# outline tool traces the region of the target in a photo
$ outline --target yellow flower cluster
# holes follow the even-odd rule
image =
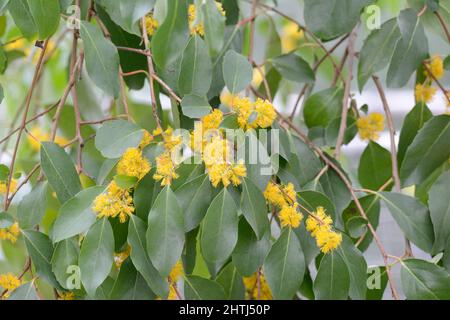
[[[133,213],[135,209],[133,205],[133,201],[131,196],[128,190],[121,189],[113,180],[108,187],[106,192],[98,196],[94,201],[92,209],[96,213],[98,218],[109,217],[114,218],[119,216],[120,222],[122,223],[126,222],[127,218]]]
[[[275,120],[277,116],[276,112],[274,107],[269,101],[258,98],[256,102],[252,103],[247,97],[241,98],[237,96],[229,98],[225,95],[223,101],[221,102],[229,106],[237,113],[238,117],[237,121],[240,127],[244,130],[260,128],[267,128],[271,126]]]
[[[145,18],[145,27],[148,35],[151,36],[152,36],[158,27],[159,25],[158,21],[154,18],[152,13],[148,13]]]
[[[204,37],[205,31],[203,22],[199,21],[198,20],[197,12],[197,8],[194,4],[190,4],[188,8],[188,18],[190,29],[192,35],[197,34]],[[226,14],[221,3],[216,1],[215,3],[216,3],[217,8],[223,17]]]
[[[339,247],[342,241],[342,235],[339,233],[332,230],[332,224],[333,222],[330,216],[327,215],[323,207],[318,207],[314,213],[313,212],[314,216],[309,216],[306,220],[306,228],[316,240],[317,245],[323,253],[327,253]]]
[[[141,179],[151,170],[151,166],[147,159],[142,156],[142,151],[138,148],[129,148],[124,154],[119,162],[117,166],[117,172],[119,175],[123,175],[127,176],[134,177]]]
[[[0,229],[0,240],[7,240],[14,244],[17,240],[19,235],[20,235],[20,231],[19,224],[16,222],[9,227],[7,228]]]
[[[63,292],[59,294],[59,296],[58,300],[75,300],[76,297],[74,293],[72,292]]]
[[[441,57],[435,54],[430,60],[425,63],[426,67],[427,67],[424,73],[427,78],[423,84],[417,84],[415,88],[415,97],[417,102],[428,103],[432,101],[437,91],[437,89],[431,86],[433,81],[441,79],[444,75],[444,63]]]
[[[303,216],[298,210],[299,205],[296,201],[297,198],[293,183],[289,183],[285,187],[274,183],[270,181],[267,186],[264,192],[264,196],[268,202],[280,208],[279,216],[281,227],[288,227],[297,228],[300,226]]]
[[[169,282],[169,291],[168,300],[176,300],[178,299],[177,288],[177,282],[184,273],[183,265],[181,261],[178,261],[171,271],[168,278]]]
[[[0,181],[0,194],[6,194],[6,193],[8,189],[7,187],[8,181]],[[9,190],[10,193],[15,192],[17,188],[17,180],[13,179],[12,178]]]
[[[357,121],[357,125],[359,134],[361,139],[366,140],[372,140],[376,141],[379,137],[379,135],[384,129],[384,115],[377,113],[372,113],[364,117],[360,117]]]
[[[259,284],[258,279],[257,273],[249,277],[244,277],[243,280],[246,290],[246,298],[249,300],[272,300],[272,294],[268,284],[262,272],[259,272]]]
[[[51,137],[52,136],[48,133],[44,132],[41,128],[36,126],[37,127],[32,128],[27,137],[28,142],[33,150],[37,152],[40,150],[40,146],[41,142],[43,142],[50,141]],[[55,138],[55,143],[62,147],[66,146],[69,142],[70,141],[65,138],[57,135]]]
[[[123,263],[129,256],[131,252],[131,246],[129,245],[128,244],[126,248],[124,251],[117,253],[114,254],[114,262],[117,269],[120,269]]]
[[[211,165],[207,167],[210,180],[213,186],[216,187],[221,183],[226,187],[232,183],[235,187],[241,184],[241,178],[246,176],[246,168],[242,161],[238,161],[236,164],[228,163],[217,164]]]
[[[1,287],[8,292],[2,297],[7,298],[8,298],[10,293],[20,286],[22,283],[20,279],[12,274],[13,273],[8,273],[6,274],[1,274],[0,277],[0,287]]]
[[[162,186],[170,185],[174,179],[176,179],[180,176],[176,172],[176,165],[173,160],[172,155],[170,151],[167,151],[156,157],[156,172],[152,177],[157,181],[161,181]]]
[[[145,129],[144,134],[142,140],[139,146],[139,147],[141,150],[148,146],[149,145],[154,141],[154,138],[152,134],[151,134],[146,130]]]
[[[176,147],[182,144],[182,138],[181,136],[177,136],[173,134],[173,128],[169,127],[164,131],[160,128],[154,130],[153,135],[154,136],[162,136],[163,141],[164,143],[164,147],[169,151],[171,151]]]
[[[304,38],[304,34],[303,30],[299,29],[298,25],[297,24],[290,21],[289,21],[283,26],[282,33],[281,42],[283,50],[283,52],[290,52],[297,48],[299,41]]]

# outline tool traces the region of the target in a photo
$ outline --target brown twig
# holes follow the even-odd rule
[[[450,97],[448,94],[448,89],[447,91],[444,87],[432,72],[428,66],[427,63],[424,62],[422,63],[427,72],[438,86],[443,93],[445,98],[447,99],[448,103],[450,103]]]

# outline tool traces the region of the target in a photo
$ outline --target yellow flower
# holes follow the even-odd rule
[[[296,202],[293,206],[288,205],[284,206],[279,213],[279,217],[281,225],[281,227],[285,227],[288,226],[294,228],[298,228],[303,218],[303,215],[297,211],[298,204]]]
[[[296,192],[292,183],[288,183],[286,186],[282,186],[269,181],[269,182],[264,192],[264,196],[268,202],[281,208],[286,206],[290,204],[291,205],[295,203],[296,199]]]
[[[114,262],[117,269],[120,269],[123,263],[129,256],[131,252],[131,246],[129,245],[128,244],[126,248],[124,251],[117,253],[114,254]]]
[[[197,14],[197,8],[194,4],[190,4],[188,8],[188,19],[191,32],[192,35],[197,34],[204,37],[205,31],[203,22],[199,21]],[[218,10],[221,14],[223,17],[226,14],[223,8],[221,3],[216,1],[216,5]]]
[[[139,146],[140,149],[143,149],[152,143],[154,139],[153,135],[152,135],[146,130],[145,129],[143,137]]]
[[[180,135],[176,136],[173,133],[173,129],[170,127],[168,127],[165,132],[162,133],[163,138],[164,142],[164,146],[167,150],[171,151],[172,150],[176,147],[180,145],[182,142],[182,138]]]
[[[303,37],[304,39],[304,34],[303,30],[299,29],[298,25],[297,24],[290,21],[289,22],[285,24],[282,30],[282,35],[281,40],[283,51],[284,52],[290,52],[297,48],[298,43]]]
[[[168,300],[178,300],[178,295],[176,289],[176,285],[172,283],[169,286],[169,291]]]
[[[158,21],[154,18],[152,13],[150,13],[146,15],[145,19],[145,23],[147,34],[150,36],[152,36],[159,25]]]
[[[151,166],[147,159],[143,158],[141,149],[135,148],[129,148],[124,154],[119,162],[117,166],[117,173],[120,175],[124,175],[141,179],[151,170]]]
[[[13,291],[21,285],[22,283],[20,279],[9,272],[9,273],[0,275],[0,287],[1,287],[9,293]]]
[[[41,142],[50,141],[51,137],[49,133],[44,132],[40,127],[36,126],[31,129],[30,133],[27,137],[28,142],[33,150],[37,152],[41,151],[40,150],[40,146]],[[55,143],[62,147],[66,146],[69,142],[70,141],[65,138],[57,135],[55,138]]]
[[[360,117],[357,121],[357,125],[359,133],[361,139],[366,140],[377,140],[379,137],[379,133],[384,130],[384,115],[377,113],[372,113],[365,117]]]
[[[272,300],[272,294],[269,286],[262,272],[260,272],[259,281],[258,285],[258,280],[257,273],[249,277],[244,277],[243,279],[244,285],[246,289],[246,298],[249,300]]]
[[[170,152],[167,151],[156,157],[156,173],[152,177],[157,181],[161,181],[162,186],[170,185],[174,179],[176,179],[180,176],[176,172],[176,165],[173,160]]]
[[[75,300],[75,298],[76,298],[74,293],[72,292],[63,292],[59,294],[59,296],[58,300]]]
[[[431,60],[431,61],[426,63],[427,66],[431,73],[431,76],[428,71],[429,70],[425,70],[425,74],[426,76],[431,78],[432,74],[437,80],[441,79],[444,75],[444,64],[442,58],[438,55],[434,55]]]
[[[264,67],[261,67],[262,70],[258,69],[260,68],[255,68],[253,69],[252,86],[256,88],[258,88],[261,84],[263,82],[264,72]]]
[[[20,230],[19,225],[17,222],[14,222],[10,227],[2,229],[0,229],[0,240],[7,240],[14,244],[15,242],[16,244],[17,239],[20,234]]]
[[[169,275],[169,281],[172,283],[176,283],[183,274],[184,272],[183,265],[181,261],[178,261],[172,269]]]
[[[8,189],[7,187],[8,181],[0,181],[0,194],[6,194],[6,193]],[[16,191],[17,187],[17,180],[13,179],[11,179],[11,185],[10,183],[9,193],[12,193]]]
[[[221,95],[220,98],[220,100],[222,104],[231,108],[233,107],[234,103],[234,101],[236,98],[239,99],[239,97],[231,94],[230,92],[225,90]]]
[[[106,192],[96,197],[94,201],[92,209],[96,213],[98,218],[109,217],[114,218],[118,216],[121,223],[126,222],[127,218],[133,213],[135,209],[133,205],[133,200],[128,190],[121,189],[114,181],[110,183]]]
[[[417,102],[428,103],[432,100],[437,90],[437,89],[432,87],[428,85],[417,84],[415,88],[415,97],[417,101]]]
[[[277,116],[274,106],[267,100],[263,100],[258,98],[256,102],[255,103],[255,110],[257,113],[256,123],[259,127],[264,128],[270,127],[273,123]]]
[[[316,234],[316,241],[317,245],[324,254],[328,253],[333,250],[339,247],[342,241],[342,235],[339,233],[330,230],[326,228],[319,228]]]
[[[214,111],[207,115],[203,117],[201,121],[202,121],[203,129],[206,132],[208,130],[214,129],[218,129],[223,119],[223,113],[219,109],[215,109]]]
[[[224,139],[220,136],[214,136],[210,142],[206,144],[203,154],[203,160],[206,166],[210,166],[215,165],[224,164],[232,160],[232,152],[229,140]]]
[[[219,164],[215,164],[207,167],[208,169],[208,174],[211,182],[214,187],[217,187],[221,183],[226,187],[233,183],[234,187],[241,184],[241,177],[246,177],[246,168],[242,161],[241,161],[236,164],[231,164],[225,163]]]
[[[237,112],[238,116],[237,120],[240,127],[245,130],[259,127],[264,128],[270,127],[275,119],[277,115],[274,107],[269,101],[260,99],[258,97],[257,102],[253,103],[247,98],[233,97],[231,108]]]
[[[342,235],[332,230],[332,224],[333,222],[330,216],[327,215],[323,207],[318,207],[314,213],[313,212],[314,216],[309,216],[306,221],[306,229],[310,232],[312,236],[316,238],[316,243],[320,250],[325,254],[339,247],[342,241]]]

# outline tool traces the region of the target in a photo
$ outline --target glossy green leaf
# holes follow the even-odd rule
[[[392,176],[392,164],[390,152],[382,147],[377,143],[371,140],[361,156],[358,171],[358,178],[362,187],[373,190],[377,190],[385,184]]]
[[[143,277],[151,289],[160,297],[166,297],[169,291],[168,284],[160,275],[153,265],[147,253],[145,233],[146,233],[146,224],[138,217],[133,215],[130,219],[128,233],[128,242],[132,248],[130,256],[133,263],[136,268]]]
[[[98,131],[95,140],[95,147],[101,152],[104,157],[113,159],[116,158],[120,158],[127,149],[137,147],[143,138],[144,130],[132,123],[124,120],[107,121]]]
[[[206,97],[204,96],[191,95],[187,95],[183,97],[181,102],[181,106],[183,114],[187,117],[197,119],[202,117],[210,113],[212,109]]]
[[[207,212],[202,226],[201,241],[201,245],[203,256],[207,261],[214,263],[220,262],[226,260],[231,254],[237,242],[238,236],[238,213],[233,199],[229,191],[225,187],[212,201],[210,206]]]
[[[408,239],[410,240],[421,249],[429,253],[434,242],[433,228],[428,210],[419,200],[403,194],[390,192],[380,192],[379,194],[381,198],[386,204],[393,217]]]
[[[92,209],[93,202],[98,195],[105,191],[105,187],[100,186],[96,187],[93,187],[83,190],[68,201],[60,208],[59,214],[53,225],[51,233],[51,238],[55,243],[82,233],[88,230],[96,221],[96,215]]]
[[[248,222],[252,227],[259,240],[264,236],[269,227],[268,210],[265,199],[263,194],[260,190],[252,181],[247,178],[243,179],[242,189],[241,210]]]
[[[81,21],[80,34],[84,44],[86,67],[88,74],[95,84],[108,95],[118,98],[120,90],[119,79],[119,57],[117,49],[110,41],[105,38],[99,26],[97,26],[85,21]]]
[[[273,58],[269,60],[272,64],[278,71],[283,77],[289,80],[300,83],[313,83],[315,80],[315,75],[313,71],[307,62],[294,52],[286,54]]]
[[[175,264],[180,259],[185,239],[184,228],[184,214],[178,203],[175,195],[169,186],[166,186],[159,194],[154,203],[150,211],[148,218],[148,229],[146,233],[146,248],[151,261],[154,266],[162,276],[167,277]]]
[[[265,260],[263,270],[271,291],[274,298],[280,300],[291,299],[300,288],[305,272],[305,262],[304,257],[300,243],[294,232],[289,228],[284,229],[278,240],[274,243],[268,255]]]
[[[136,215],[146,222],[148,219],[148,215],[153,204],[161,189],[160,183],[154,180],[153,177],[155,171],[153,168],[145,177],[140,180],[134,191],[133,197],[133,201],[136,211]]]
[[[235,300],[244,300],[245,296],[245,287],[241,277],[233,263],[229,263],[219,274],[216,279],[216,282],[221,285],[224,290],[226,295],[226,299]]]
[[[212,77],[212,64],[208,53],[208,49],[205,43],[200,36],[194,35],[189,41],[182,54],[180,75],[178,81],[178,88],[182,96],[191,94],[192,95],[205,96],[208,92],[211,85]]]
[[[57,243],[52,258],[51,262],[52,266],[52,270],[58,282],[63,288],[70,289],[67,285],[68,278],[72,274],[67,273],[68,267],[73,266],[77,266],[78,264],[79,249],[74,239],[67,239]]]
[[[450,276],[444,269],[424,260],[414,259],[410,259],[401,261],[401,278],[402,288],[408,300],[450,300],[450,291],[447,289],[450,288]]]
[[[304,116],[306,125],[310,128],[318,126],[323,127],[327,127],[333,119],[339,116],[341,112],[342,108],[343,94],[343,89],[337,88],[330,88],[316,93],[312,95],[306,100],[304,108]]]
[[[431,187],[429,194],[429,201],[428,201],[430,212],[431,220],[433,224],[434,228],[435,240],[433,248],[433,253],[435,254],[445,249],[450,239],[450,202],[448,198],[448,194],[450,189],[450,171],[445,171]]]
[[[22,284],[22,285],[12,292],[8,299],[9,300],[40,300],[35,288],[35,280]]]
[[[29,6],[30,12],[37,27],[39,39],[43,40],[49,37],[54,34],[57,30],[59,25],[60,15],[60,9],[59,0],[27,0]]]
[[[59,201],[63,204],[78,193],[81,189],[81,183],[72,161],[68,154],[60,147],[54,143],[50,142],[41,142],[41,165],[49,183],[58,196]]]
[[[48,185],[45,181],[44,183],[40,183],[27,195],[23,198],[18,207],[18,218],[20,227],[24,229],[31,228],[40,223],[46,211],[47,203],[47,199]]]
[[[107,218],[103,218],[95,223],[88,232],[82,244],[79,259],[79,265],[81,272],[81,280],[86,291],[90,296],[94,296],[97,289],[105,280],[110,272],[113,265],[114,245],[114,240],[113,231],[110,223]]]
[[[331,253],[325,254],[320,263],[317,275],[314,281],[314,293],[317,300],[346,300],[349,294],[350,284],[350,279],[349,270],[345,261],[339,253],[332,251]]]
[[[223,77],[226,85],[229,91],[233,94],[237,94],[243,90],[251,83],[253,74],[253,69],[251,65],[246,58],[242,55],[238,53],[233,50],[229,50],[224,56],[222,70],[223,68]]]
[[[186,300],[224,300],[226,297],[224,289],[220,286],[217,282],[210,280],[197,276],[186,276],[184,279],[184,292]]]
[[[450,148],[448,148],[448,141],[450,141],[450,115],[440,115],[433,118],[426,122],[422,129],[420,130],[407,150],[400,171],[400,176],[403,186],[408,186],[414,184],[419,184],[425,180],[434,170],[447,161],[450,156]]]
[[[8,9],[15,23],[25,37],[32,38],[37,32],[37,26],[32,15],[28,4],[28,0],[17,0],[13,1],[10,1],[8,5]]]
[[[203,19],[205,34],[204,38],[209,50],[211,57],[217,56],[221,51],[224,44],[225,28],[225,17],[221,14],[214,0],[208,0],[204,1],[201,7],[201,12]]]

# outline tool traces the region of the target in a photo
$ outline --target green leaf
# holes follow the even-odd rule
[[[205,40],[208,47],[209,51],[211,57],[216,57],[220,53],[224,43],[225,31],[225,18],[219,11],[215,1],[211,0],[206,0],[208,1],[204,2],[201,8],[201,14],[202,12],[205,34]]]
[[[15,221],[13,217],[9,214],[6,212],[0,212],[0,229],[8,228],[15,223]]]
[[[310,128],[318,126],[322,127],[326,127],[330,124],[332,120],[340,115],[342,109],[343,93],[343,89],[339,88],[329,88],[311,95],[305,102],[304,111],[303,110],[306,125]]]
[[[168,2],[168,11],[165,19],[152,38],[151,47],[155,64],[161,69],[165,69],[175,63],[182,53],[188,38],[188,22],[187,13],[188,15],[187,1],[182,0],[180,1],[172,1]]]
[[[206,97],[204,96],[191,95],[187,95],[182,98],[181,105],[182,111],[184,116],[191,118],[197,119],[202,117],[210,113],[212,109]]]
[[[350,238],[343,234],[343,240],[341,246],[338,247],[336,251],[341,257],[348,269],[349,276],[350,282],[349,293],[349,297],[353,300],[363,300],[366,298],[367,284],[367,264],[361,252],[357,249],[353,243]]]
[[[53,254],[54,249],[51,241],[46,235],[40,232],[36,231],[28,230],[22,232],[28,252],[34,265],[38,276],[56,288],[59,288],[59,285],[52,271],[51,263],[51,259]]]
[[[34,285],[35,280],[26,283],[22,285],[13,291],[9,297],[8,300],[40,300],[35,288]]]
[[[399,193],[387,192],[380,192],[379,194],[381,198],[385,202],[393,217],[408,239],[412,241],[418,247],[426,252],[430,252],[434,241],[433,229],[428,209],[417,199]]]
[[[367,300],[382,300],[386,288],[388,283],[388,278],[385,266],[375,266],[368,269],[367,288],[367,294],[366,296]]]
[[[224,290],[226,295],[226,299],[233,300],[244,300],[245,296],[245,287],[241,277],[233,263],[229,263],[226,267],[224,267],[217,277],[216,282],[221,285]]]
[[[334,221],[336,214],[336,210],[334,205],[328,197],[322,193],[316,191],[308,190],[304,191],[298,193],[298,197],[303,206],[309,210],[310,212],[314,211],[319,207],[323,207],[326,211],[327,215],[330,215]],[[304,214],[308,213],[302,209],[301,209]]]
[[[422,129],[420,130],[407,150],[400,171],[400,176],[404,187],[414,184],[419,184],[425,180],[434,170],[447,161],[450,156],[450,148],[448,148],[448,141],[450,141],[450,115],[440,115],[433,118],[426,122]]]
[[[55,250],[53,254],[51,262],[52,266],[52,270],[57,280],[62,287],[68,289],[67,284],[67,278],[71,275],[67,273],[67,271],[69,266],[74,266],[78,265],[79,248],[75,243],[75,239],[67,239],[60,242],[56,245]]]
[[[260,190],[252,181],[244,177],[242,187],[241,210],[247,220],[252,227],[255,232],[259,241],[264,235],[269,227],[269,221],[267,215],[268,211],[265,199],[263,194]]]
[[[426,261],[415,259],[408,259],[401,262],[402,267],[401,272],[402,288],[408,300],[450,300],[450,291],[447,289],[450,288],[450,276],[444,269]]]
[[[225,261],[231,254],[237,242],[238,236],[238,212],[234,201],[231,195],[225,187],[212,201],[210,206],[208,209],[203,223],[201,237],[201,247],[204,259],[208,261],[214,263]]]
[[[288,159],[291,172],[296,178],[300,186],[302,186],[309,182],[319,173],[322,168],[322,163],[312,149],[305,143],[298,138],[297,137],[293,137],[291,145],[291,153],[289,159]]]
[[[337,140],[339,133],[340,127],[341,117],[338,117],[333,120],[330,123],[327,127],[325,131],[325,141],[328,146],[334,146],[337,144]],[[346,128],[344,136],[343,144],[347,145],[351,142],[358,133],[358,129],[356,123],[356,119],[352,115],[348,115],[347,120]]]
[[[270,230],[268,230],[261,240],[258,240],[252,228],[245,219],[241,218],[238,229],[238,241],[232,255],[232,261],[241,275],[248,277],[255,273],[262,265],[270,249]]]
[[[224,290],[217,282],[196,276],[186,276],[184,279],[184,292],[186,300],[225,300],[226,296]]]
[[[360,19],[362,9],[373,2],[373,0],[305,0],[304,15],[305,22],[307,27],[320,38],[324,40],[330,40],[350,32]]]
[[[51,237],[54,242],[58,242],[62,240],[70,238],[74,236],[86,232],[96,221],[96,215],[92,210],[93,201],[94,201],[96,197],[105,191],[105,187],[99,186],[95,186],[84,190],[68,201],[60,208],[59,214],[53,225],[51,233]]]
[[[418,103],[406,116],[403,123],[400,135],[397,154],[399,165],[401,165],[404,159],[407,149],[411,144],[419,131],[429,119],[431,119],[433,115],[427,105],[423,103]]]
[[[350,277],[348,268],[346,263],[340,254],[334,251],[324,255],[321,261],[316,278],[314,282],[314,292],[316,300],[346,300],[349,294],[350,284]]]
[[[382,147],[377,143],[373,141],[370,141],[361,156],[358,169],[358,178],[362,187],[373,190],[379,190],[392,176],[392,164],[390,152]]]
[[[59,0],[27,0],[31,14],[36,24],[39,35],[39,39],[43,40],[49,37],[54,34],[57,30],[59,26],[60,14],[60,9]]]
[[[137,272],[129,258],[123,262],[118,275],[111,290],[110,299],[115,300],[147,300],[154,299],[155,295],[143,280],[141,275]]]
[[[81,280],[86,291],[90,296],[94,296],[97,289],[104,281],[107,277],[113,265],[114,245],[114,239],[112,227],[107,218],[100,219],[92,226],[82,244],[79,260],[79,265],[81,272]]]
[[[359,90],[362,91],[365,85],[372,75],[383,69],[389,64],[397,44],[401,36],[399,28],[396,19],[391,19],[382,24],[380,29],[373,30],[366,39],[359,55],[358,76],[358,80]]]
[[[278,71],[283,77],[289,80],[300,83],[313,83],[315,80],[315,75],[313,71],[307,62],[294,52],[286,54],[273,58],[269,60],[272,64]]]
[[[347,188],[340,178],[334,170],[327,170],[327,172],[321,177],[319,181],[325,195],[327,195],[334,204],[336,208],[336,223],[341,223],[341,214],[348,206],[351,200],[351,195]]]
[[[305,272],[305,262],[304,257],[300,243],[297,237],[291,229],[289,228],[283,230],[278,240],[273,245],[264,263],[264,274],[271,290],[274,299],[281,300],[291,299],[300,288]]]
[[[398,42],[391,60],[387,75],[387,87],[398,88],[405,86],[409,80],[411,76],[428,56],[428,41],[424,30],[416,11],[412,9],[404,9],[398,17],[398,24],[401,34],[401,38]]]
[[[190,95],[204,96],[207,94],[211,85],[212,77],[212,66],[211,59],[208,53],[208,49],[205,43],[200,36],[194,35],[189,41],[182,54],[180,75],[178,81],[178,87],[179,91],[182,96],[192,94]]]
[[[142,219],[142,220],[147,221],[149,212],[161,189],[160,183],[153,179],[154,169],[152,169],[145,177],[140,180],[134,191],[133,197],[133,201],[136,211],[136,215]]]
[[[184,228],[184,214],[179,205],[175,195],[168,185],[158,195],[153,206],[150,211],[148,218],[148,229],[146,233],[146,237],[147,251],[154,266],[162,276],[166,277],[169,275],[172,268],[177,262],[180,259],[185,239]]]
[[[121,188],[124,189],[129,189],[135,186],[138,181],[138,178],[124,175],[116,175],[114,178],[115,183]]]
[[[121,26],[126,32],[141,36],[140,26],[139,22],[141,18],[151,11],[154,5],[155,0],[130,0],[125,2],[114,0],[97,0],[97,3],[102,6],[114,22]]]
[[[132,248],[130,256],[133,263],[136,268],[143,277],[151,289],[160,297],[167,297],[169,291],[168,284],[160,275],[151,262],[147,253],[145,236],[146,232],[146,224],[138,217],[132,214],[128,228],[128,242]]]
[[[8,5],[8,9],[16,25],[22,33],[26,38],[32,38],[37,32],[37,27],[33,17],[30,10],[27,0],[16,0],[14,1],[10,1]]]
[[[450,202],[448,198],[448,193],[450,189],[450,171],[445,171],[431,187],[429,194],[429,202],[428,200],[431,218],[434,228],[435,240],[432,252],[435,254],[444,250],[450,239]]]
[[[24,229],[32,228],[40,223],[42,219],[45,214],[47,205],[47,198],[48,184],[45,182],[36,185],[34,189],[30,193],[25,196],[19,204],[17,211],[18,219],[20,227]]]
[[[81,21],[80,28],[80,34],[83,41],[85,53],[86,67],[88,73],[90,77],[96,85],[107,94],[115,98],[119,97],[120,88],[119,79],[119,57],[117,49],[111,42],[104,37],[100,28],[86,21]]]
[[[115,120],[113,121],[109,121],[102,125],[98,131],[95,140],[95,147],[101,152],[104,157],[113,159],[116,158],[120,158],[127,149],[137,147],[143,138],[144,130],[132,123],[124,120]]]
[[[50,142],[41,142],[41,165],[49,183],[58,196],[59,201],[63,204],[78,193],[81,189],[81,184],[77,172],[71,159],[67,153],[60,147],[54,143]]]
[[[243,90],[251,83],[253,75],[253,69],[251,65],[246,58],[242,55],[238,53],[233,50],[229,50],[224,56],[222,68],[224,81],[229,91],[233,94],[237,94]]]
[[[211,202],[212,192],[211,184],[210,184],[208,176],[204,174],[194,179],[188,181],[175,191],[178,200],[181,208],[184,210],[185,227],[185,231],[188,232],[196,228],[200,224],[206,213]]]

